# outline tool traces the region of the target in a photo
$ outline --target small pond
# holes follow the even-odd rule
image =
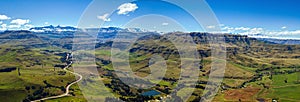
[[[162,94],[161,93],[155,90],[150,90],[152,91],[148,91],[141,94],[144,96],[154,96]]]

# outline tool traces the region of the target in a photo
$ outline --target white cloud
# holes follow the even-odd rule
[[[7,24],[2,24],[1,26],[2,28],[6,28],[7,26]]]
[[[49,23],[50,22],[45,22],[44,25],[48,25]]]
[[[222,28],[222,32],[225,33],[231,33],[245,35],[256,37],[265,37],[270,38],[268,37],[279,38],[299,38],[300,40],[299,36],[300,38],[300,30],[281,30],[284,29],[288,28],[286,27],[282,27],[281,29],[275,30],[270,30],[263,28],[256,27],[252,28],[246,27],[235,27],[225,26],[223,27]],[[257,34],[260,34],[260,36],[255,35]]]
[[[109,17],[109,14],[107,13],[101,16],[97,16],[98,19],[108,22],[109,21],[111,21],[111,19],[107,17]]]
[[[265,33],[265,30],[262,28],[253,28],[249,30],[243,30],[247,32],[240,33],[245,35],[250,34],[261,34]]]
[[[221,27],[225,26],[225,24],[219,24],[220,28]]]
[[[205,28],[211,29],[215,28],[215,26],[208,26]]]
[[[125,15],[131,12],[134,12],[137,8],[138,10],[138,6],[136,4],[130,3],[125,3],[121,5],[118,7],[118,10],[120,11],[116,12],[120,15]]]
[[[265,34],[270,35],[300,35],[300,30],[294,30],[292,31],[270,31],[265,33]]]
[[[20,29],[24,30],[28,30],[33,27],[35,27],[33,25],[29,24],[22,25],[14,24],[10,24],[12,25],[8,25],[7,28],[7,29],[12,30],[22,30]]]
[[[169,25],[169,23],[162,23],[163,26],[165,26]]]
[[[20,19],[17,19],[13,20],[9,23],[19,25],[24,25],[30,22],[31,21],[27,19],[27,20]]]
[[[266,31],[262,28],[256,28],[242,27],[235,27],[223,26],[222,29],[223,32],[226,33],[236,33],[244,35],[251,34],[260,34],[265,32]]]
[[[0,25],[1,24],[4,22],[0,21]]]
[[[280,29],[286,29],[288,27],[284,26]]]
[[[24,24],[25,29],[29,29],[34,27],[34,26],[30,24],[26,24],[25,26]]]
[[[7,24],[2,24],[0,28],[0,31],[7,30]]]
[[[0,15],[0,20],[7,20],[11,19],[11,18],[5,15]]]
[[[36,32],[46,32],[43,30],[39,30],[33,29],[29,31]]]
[[[240,27],[233,29],[236,30],[243,30],[244,31],[251,30],[251,28],[245,27]],[[257,29],[252,29],[255,30]]]
[[[11,29],[17,29],[21,28],[21,25],[9,25],[8,28]]]

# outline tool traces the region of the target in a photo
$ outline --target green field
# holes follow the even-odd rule
[[[0,46],[0,54],[0,69],[5,70],[12,68],[16,68],[10,71],[4,72],[0,72],[0,89],[1,99],[5,99],[7,101],[21,101],[27,99],[31,100],[32,99],[38,99],[42,97],[58,95],[64,93],[64,89],[67,84],[75,80],[74,74],[67,73],[59,67],[53,67],[56,65],[63,65],[64,63],[60,61],[63,56],[58,55],[59,53],[63,54],[67,50],[62,50],[58,48],[42,48],[26,49],[23,47]],[[16,98],[10,98],[6,96],[12,96]],[[41,96],[42,92],[45,94]],[[54,54],[50,51],[53,50]],[[75,93],[79,94],[80,92]]]
[[[269,89],[272,91],[266,96],[270,98],[274,98],[284,101],[282,100],[295,101],[300,101],[299,94],[300,96],[300,93],[298,93],[300,90],[300,84],[296,83],[299,79],[299,73],[293,73],[293,74],[275,75],[273,77],[272,86],[271,84],[272,89]],[[287,80],[287,83],[285,83],[285,80]]]

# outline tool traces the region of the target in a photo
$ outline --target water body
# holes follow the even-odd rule
[[[152,91],[148,91],[141,94],[144,96],[154,96],[162,94],[161,93],[155,90],[150,90]]]

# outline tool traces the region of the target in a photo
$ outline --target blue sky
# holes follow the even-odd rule
[[[279,36],[287,35],[300,37],[300,9],[298,6],[300,2],[299,0],[293,0],[289,1],[283,0],[206,0],[206,1],[214,12],[218,19],[224,32],[231,33],[239,33],[243,34],[254,33],[265,33],[271,36],[275,35]],[[76,26],[82,14],[92,1],[93,0],[0,0],[0,29],[22,29],[26,27],[50,25],[65,25]],[[140,25],[150,25],[154,28],[170,29],[169,32],[178,29],[185,29],[188,31],[197,31],[199,25],[198,25],[193,21],[192,17],[182,10],[171,5],[153,0],[146,0],[142,2],[134,2],[135,5],[129,5],[129,7],[137,7],[130,11],[123,11],[128,14],[119,14],[116,6],[116,11],[111,14],[107,13],[98,14],[94,19],[107,21],[106,26],[119,26],[134,27],[136,23],[144,23]],[[126,25],[124,23],[130,19],[137,17],[136,15],[142,15],[154,12],[157,14],[163,14],[168,17],[178,18],[182,20],[177,22],[168,18],[157,15],[148,15],[146,22],[141,22],[143,18],[138,19]],[[165,22],[160,20],[156,26],[151,20],[151,18],[158,18],[166,20]],[[191,0],[190,4],[195,3]],[[90,26],[96,26],[95,24]],[[153,25],[149,24],[153,23]]]
[[[15,19],[28,19],[30,20],[30,24],[37,26],[42,26],[46,22],[47,22],[54,25],[76,25],[78,20],[79,19],[81,14],[85,9],[91,1],[92,0],[1,0],[0,3],[0,15],[5,15],[10,16],[12,20]]]
[[[291,29],[299,29],[300,27],[300,10],[299,6],[300,2],[299,0],[207,0],[207,1],[218,17],[221,23],[228,25],[235,26],[240,26],[259,27],[263,27],[271,29],[277,29],[283,26],[287,26]]]

